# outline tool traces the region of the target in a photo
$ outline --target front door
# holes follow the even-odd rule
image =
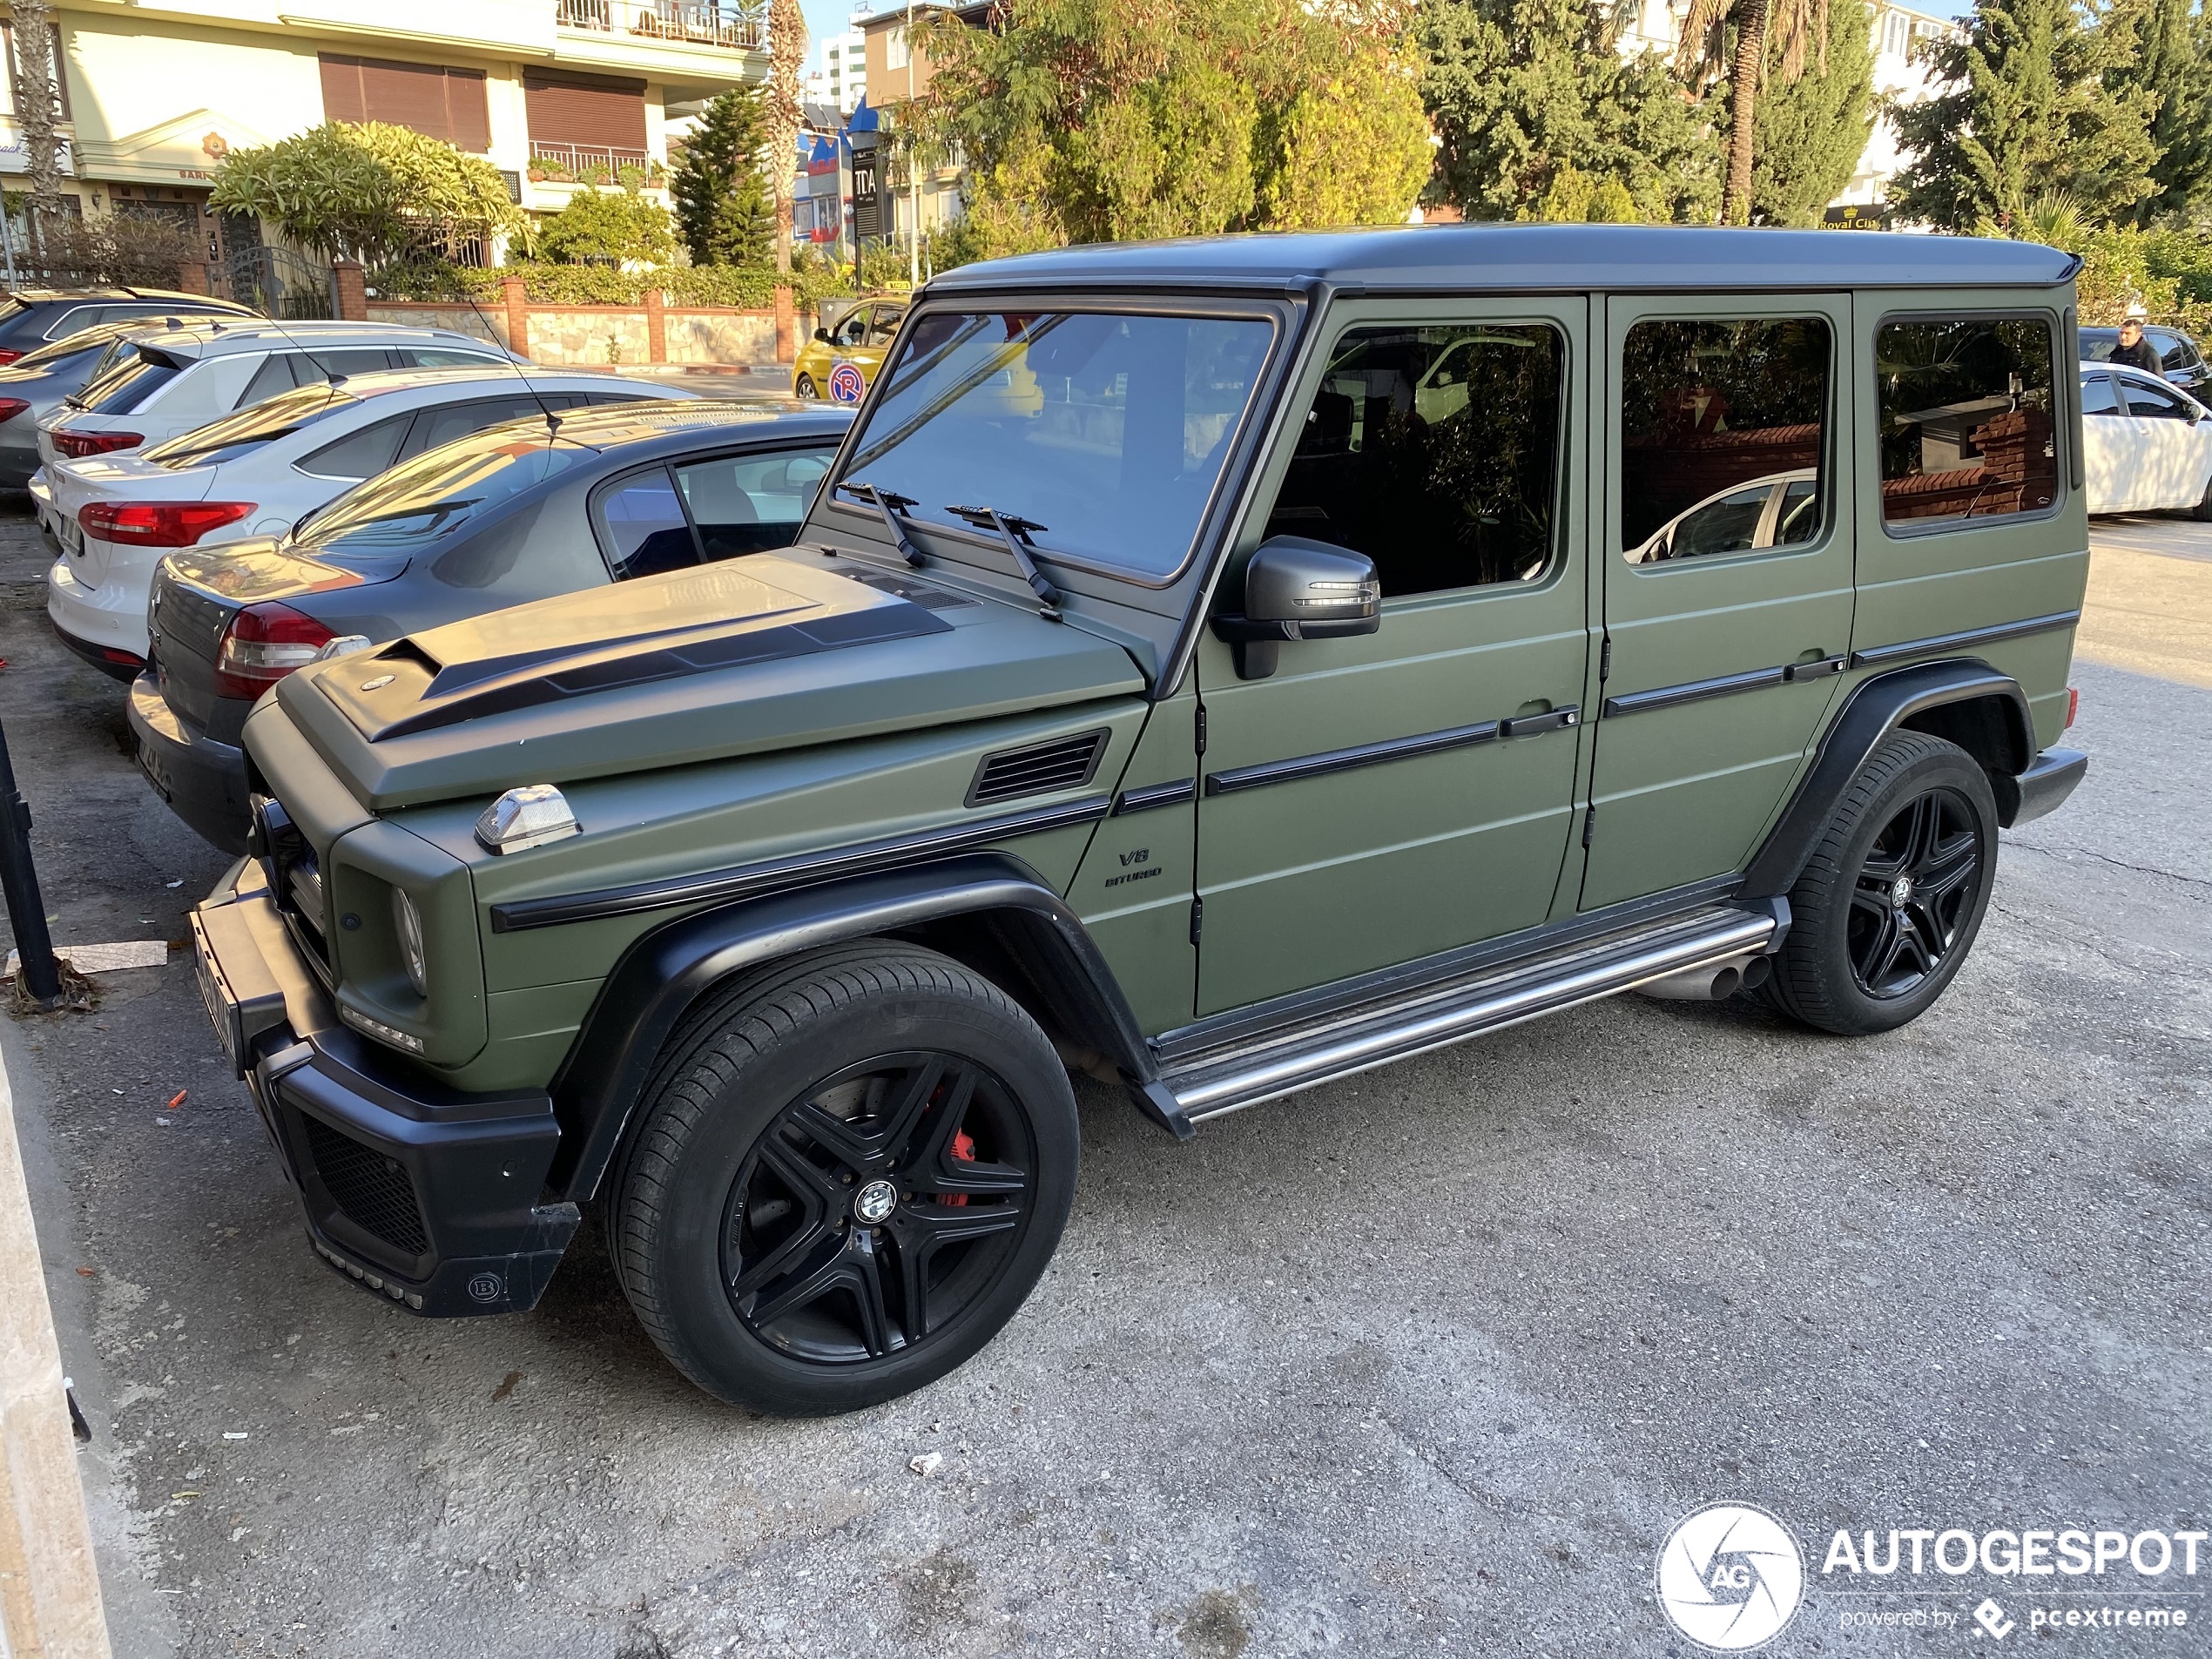
[[[1594,725],[1593,809],[1581,900],[1585,910],[1739,870],[1790,786],[1835,693],[1848,650],[1854,601],[1851,508],[1838,436],[1851,430],[1843,351],[1851,336],[1848,296],[1766,296],[1701,301],[1614,298],[1607,300],[1602,511],[1591,556],[1602,567],[1606,644],[1602,708]]]
[[[2114,513],[2134,506],[2130,492],[2141,474],[2137,423],[2127,415],[2110,371],[2101,368],[2082,370],[2080,381],[2085,424],[2084,448],[2087,510],[2092,514]]]
[[[2182,395],[2143,374],[2114,374],[2128,411],[2126,424],[2134,429],[2136,475],[2128,495],[2131,509],[2148,510],[2195,507],[2205,496],[2204,446],[2196,417],[2196,406]]]
[[[1338,307],[1333,339],[1307,374],[1279,451],[1264,471],[1244,550],[1268,536],[1296,536],[1356,549],[1375,560],[1385,597],[1379,631],[1360,638],[1285,644],[1271,678],[1239,681],[1228,647],[1208,635],[1197,656],[1206,732],[1198,826],[1199,1015],[1228,1010],[1535,924],[1549,914],[1568,840],[1588,645],[1578,429],[1588,308],[1579,299],[1540,301],[1358,302]],[[1235,610],[1242,576],[1233,566],[1221,604]]]

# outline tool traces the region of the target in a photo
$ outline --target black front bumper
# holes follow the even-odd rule
[[[257,865],[245,860],[190,915],[201,992],[233,1068],[245,1080],[302,1202],[307,1229],[319,1255],[354,1280],[416,1313],[443,1318],[524,1311],[536,1303],[580,1221],[576,1204],[538,1203],[559,1131],[545,1094],[499,1097],[459,1095],[410,1076],[373,1043],[341,1025],[328,995],[288,934]]]

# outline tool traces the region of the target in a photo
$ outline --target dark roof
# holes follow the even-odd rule
[[[1943,287],[2053,285],[2070,280],[2080,264],[2078,257],[2033,243],[1909,233],[1595,225],[1476,224],[1231,236],[1146,243],[1089,245],[960,267],[934,278],[932,292],[1008,285],[1281,286],[1316,276],[1339,284],[1414,290],[1676,289]]]

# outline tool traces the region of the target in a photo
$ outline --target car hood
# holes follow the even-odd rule
[[[571,781],[974,719],[1144,690],[1143,678],[1123,647],[1024,608],[943,592],[851,560],[831,567],[767,554],[561,596],[455,624],[303,670],[279,684],[275,701],[367,808],[376,810],[495,793],[526,783]]]

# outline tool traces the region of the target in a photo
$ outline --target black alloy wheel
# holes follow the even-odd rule
[[[982,1067],[956,1054],[917,1052],[880,1056],[843,1069],[782,1110],[757,1143],[733,1184],[722,1239],[724,1276],[737,1315],[754,1335],[780,1352],[818,1365],[849,1365],[918,1346],[961,1318],[1005,1273],[1028,1220],[1035,1139],[1007,1086]]]
[[[1847,947],[1854,977],[1866,995],[1883,1001],[1908,995],[1939,969],[1959,936],[1960,920],[1973,909],[1981,876],[1980,840],[1972,805],[1955,788],[1933,787],[1909,800],[1877,834],[1860,867],[1851,897]]]
[[[1919,1016],[1941,995],[1968,955],[1989,900],[1998,844],[1997,808],[1989,777],[1972,755],[1944,738],[1902,729],[1883,738],[1834,808],[1831,820],[1788,896],[1791,920],[1759,995],[1783,1013],[1817,1029],[1854,1036],[1891,1030]]]
[[[718,1399],[777,1415],[819,1415],[859,1409],[925,1386],[980,1352],[1020,1308],[1053,1256],[1072,1204],[1081,1150],[1075,1099],[1065,1067],[1038,1023],[996,984],[954,960],[905,941],[870,938],[741,974],[702,1000],[665,1045],[610,1184],[607,1228],[615,1269],[643,1326],[677,1368]]]

